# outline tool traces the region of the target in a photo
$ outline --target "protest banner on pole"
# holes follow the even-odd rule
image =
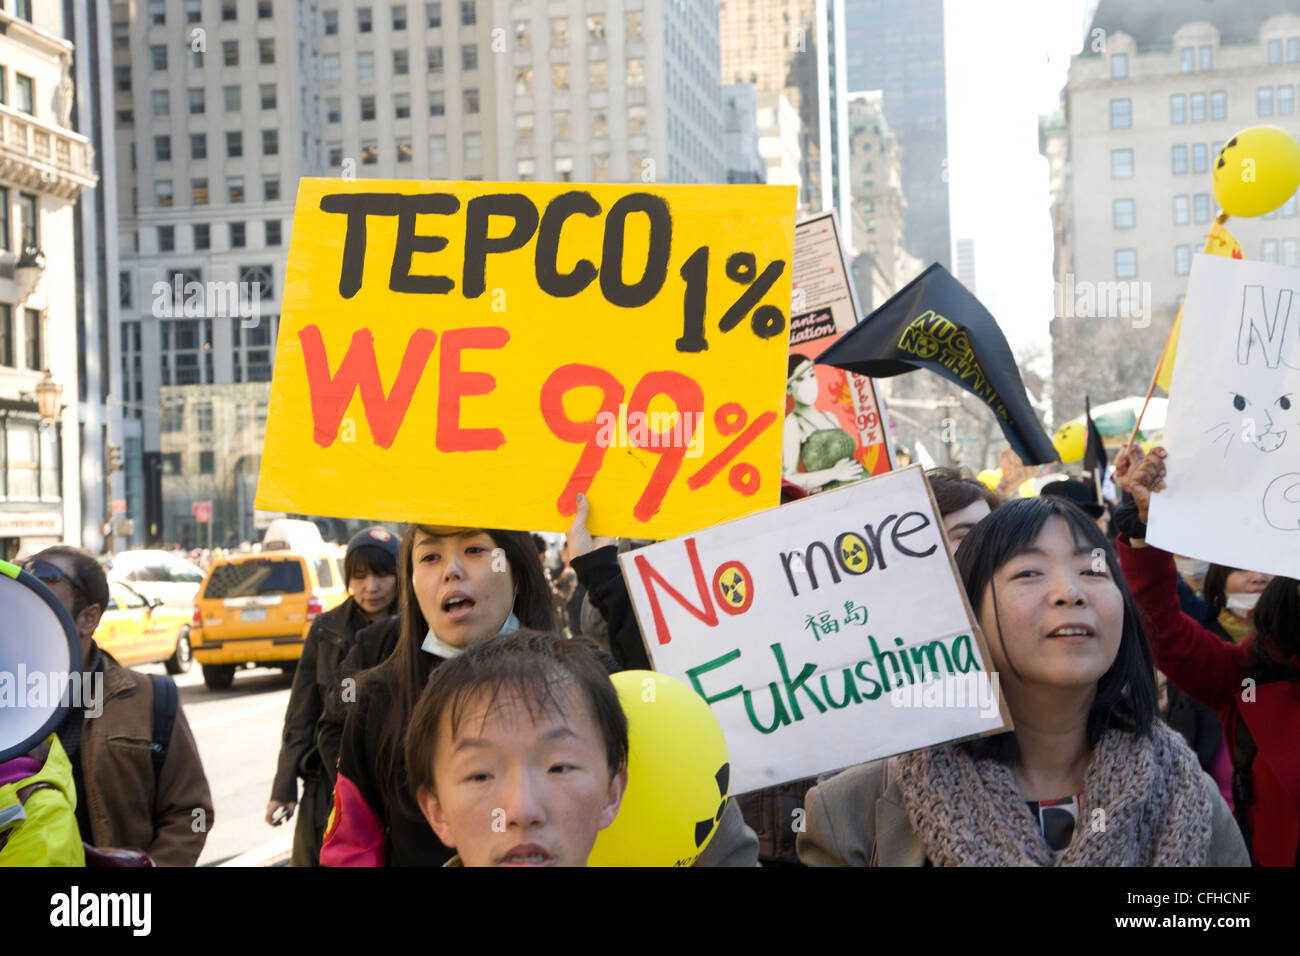
[[[1185,301],[1165,426],[1169,486],[1152,497],[1146,540],[1166,551],[1227,566],[1300,578],[1300,270],[1261,262],[1197,254],[1194,258]]]
[[[942,524],[921,467],[910,467],[619,556],[654,669],[688,683],[711,705],[725,732],[736,794],[951,740],[1002,732],[1011,725],[986,648],[944,542]]]
[[[787,186],[675,186],[616,184],[348,181],[309,178],[300,180],[256,507],[265,510],[461,525],[560,531],[568,526],[580,491],[593,501],[591,532],[663,539],[777,503],[795,189]]]
[[[790,348],[782,462],[784,477],[808,491],[828,490],[867,476],[887,472],[893,467],[893,455],[879,395],[872,379],[828,366],[815,366],[812,361],[858,322],[860,315],[855,288],[840,238],[836,214],[831,210],[801,221],[795,225]]]

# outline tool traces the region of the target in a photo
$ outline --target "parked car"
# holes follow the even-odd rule
[[[192,612],[194,601],[204,577],[203,571],[193,564],[162,550],[134,550],[119,552],[109,560],[107,570],[109,580],[125,582],[147,599],[156,599],[168,606]]]
[[[192,658],[190,641],[191,615],[166,606],[157,599],[148,599],[123,582],[109,581],[110,599],[94,635],[96,642],[120,663],[127,666],[158,662],[164,662],[168,673],[175,675],[188,671]]]
[[[280,541],[267,541],[259,554],[230,554],[212,563],[196,601],[191,622],[194,656],[202,666],[205,685],[213,689],[230,688],[237,669],[247,664],[277,667],[290,672],[296,667],[309,627],[318,615],[340,604],[346,597],[342,548],[323,546],[300,550]]]

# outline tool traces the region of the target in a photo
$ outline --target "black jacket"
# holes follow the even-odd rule
[[[399,617],[393,616],[358,629],[339,645],[339,656],[332,682],[324,699],[323,712],[316,723],[315,740],[323,770],[332,790],[336,780],[343,729],[349,709],[358,698],[356,683],[362,672],[382,662],[392,651],[396,644],[400,628]],[[346,689],[341,683],[349,677],[355,682]]]
[[[571,563],[580,584],[586,589],[588,599],[608,624],[610,650],[621,669],[652,669],[642,636],[619,564],[617,546],[609,545],[572,559]]]

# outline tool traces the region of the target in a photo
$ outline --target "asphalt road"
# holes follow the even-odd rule
[[[295,820],[273,828],[263,820],[276,767],[284,714],[293,678],[279,670],[261,668],[239,671],[230,690],[212,691],[203,684],[200,664],[194,663],[188,673],[176,677],[184,713],[195,736],[213,799],[214,821],[198,865],[217,865],[257,850],[289,849]],[[134,668],[149,673],[166,673],[161,664]]]

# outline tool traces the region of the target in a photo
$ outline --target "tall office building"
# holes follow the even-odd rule
[[[903,191],[907,201],[905,240],[908,252],[928,263],[936,261],[948,266],[951,261],[947,164],[947,139],[943,0],[913,0],[904,4],[891,0],[843,0],[845,8],[847,79],[849,90],[882,90],[884,114],[896,136],[903,156]]]
[[[1044,151],[1059,158],[1063,139],[1068,178],[1054,168],[1053,218],[1057,226],[1058,309],[1053,323],[1054,405],[1058,421],[1081,413],[1085,392],[1095,401],[1144,393],[1186,286],[1193,254],[1200,251],[1217,210],[1210,175],[1221,144],[1244,127],[1267,122],[1299,135],[1300,15],[1289,0],[1247,0],[1222,8],[1185,0],[1154,9],[1147,3],[1102,0],[1080,54],[1072,59],[1064,100],[1064,124],[1046,117],[1041,127]],[[1300,226],[1295,195],[1279,210],[1257,219],[1233,219],[1227,224],[1249,258],[1300,266]],[[1098,353],[1110,357],[1102,367],[1094,361]]]
[[[0,9],[0,557],[11,559],[64,539],[78,545],[82,540],[81,449],[101,443],[99,429],[81,430],[78,413],[88,358],[82,350],[92,344],[80,341],[82,310],[77,279],[78,235],[77,200],[96,183],[94,149],[74,124],[74,46],[65,36],[67,22],[62,4],[16,0]]]

